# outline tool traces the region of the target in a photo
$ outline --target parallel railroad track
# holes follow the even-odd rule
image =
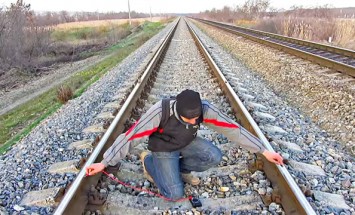
[[[308,60],[333,69],[340,72],[344,73],[350,76],[355,77],[355,51],[341,48],[293,38],[271,33],[241,27],[225,23],[207,20],[199,19],[195,19],[201,22],[205,23],[235,34],[242,36],[259,43],[264,44],[291,54]]]

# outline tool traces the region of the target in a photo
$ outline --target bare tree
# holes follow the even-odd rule
[[[71,17],[69,15],[67,11],[62,11],[61,10],[60,15],[62,22],[65,22],[66,23],[71,21]]]
[[[241,13],[245,15],[245,17],[243,18],[251,20],[259,18],[261,14],[266,12],[266,10],[269,6],[270,5],[270,1],[268,0],[247,0],[239,9]]]
[[[233,22],[233,12],[231,8],[227,6],[224,6],[222,10],[221,9],[221,14],[220,16],[222,20],[222,21],[227,22]]]
[[[27,16],[30,15],[29,10],[29,5],[23,4],[22,0],[18,0],[16,3],[12,3],[10,7],[4,14],[4,20],[3,31],[0,37],[1,37],[0,41],[0,45],[3,49],[0,49],[0,55],[6,65],[11,66],[15,64],[18,65],[22,59],[21,59],[24,47],[24,43],[23,42],[25,38],[24,29],[26,25]]]
[[[214,8],[210,11],[208,11],[208,10],[204,12],[199,14],[199,17],[206,17],[210,19],[221,21],[230,22],[234,22],[232,21],[240,19],[249,20],[254,20],[259,18],[262,16],[266,15],[266,12],[270,4],[270,0],[246,0],[242,5],[238,5],[233,9],[229,7],[225,6],[222,10],[217,10]]]
[[[62,43],[58,44],[51,40],[51,34],[53,25],[65,22],[94,20],[103,19],[127,18],[128,12],[91,13],[91,12],[69,13],[65,11],[57,12],[49,12],[40,14],[36,14],[30,9],[30,5],[23,2],[23,0],[17,0],[16,3],[12,3],[9,7],[0,8],[0,75],[9,70],[15,68],[21,71],[29,73],[37,72],[38,70],[42,70],[56,61],[67,61],[70,55],[73,59],[80,58],[78,54],[79,50],[91,49],[92,44],[88,44],[77,47],[72,47],[72,45]],[[108,44],[102,41],[107,40],[109,44],[113,44],[130,32],[125,29],[117,28],[112,25],[112,29],[107,29],[111,32],[107,39],[98,37],[103,37],[99,31],[93,31],[92,36],[99,38],[98,43],[101,43],[100,48]],[[131,11],[131,18],[145,17],[149,17],[149,14],[138,13]],[[99,49],[96,46],[92,49]],[[132,22],[132,27],[136,24]]]
[[[34,71],[35,65],[32,58],[39,55],[44,48],[48,46],[50,29],[37,27],[35,23],[36,19],[28,4],[24,4],[22,0],[17,0],[16,4],[12,2],[11,6],[4,11],[1,11],[0,32],[0,66],[3,70],[7,70],[11,68],[17,68],[21,70],[25,68],[30,68],[26,71],[30,72]]]

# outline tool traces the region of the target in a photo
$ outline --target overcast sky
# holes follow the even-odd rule
[[[225,5],[233,7],[242,4],[245,0],[130,0],[131,10],[139,12],[147,12],[148,14],[151,8],[152,13],[194,13],[202,11],[209,10],[213,8],[220,9]],[[117,12],[122,11],[127,11],[128,6],[127,5],[128,0],[24,0],[25,3],[31,4],[31,9],[38,11],[59,11],[63,10],[70,11],[89,11],[96,12],[94,11],[102,12],[113,11]],[[355,7],[355,0],[270,0],[271,6],[280,9],[288,9],[293,5],[308,7],[322,6],[326,4],[336,7]],[[0,0],[0,7],[9,6],[11,2],[16,2],[16,0]]]

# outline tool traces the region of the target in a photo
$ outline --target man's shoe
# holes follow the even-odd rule
[[[200,183],[200,179],[198,177],[194,176],[190,173],[181,173],[182,179],[185,183],[188,183],[192,185],[198,185]]]
[[[154,180],[153,179],[147,171],[145,167],[144,161],[145,157],[149,155],[150,153],[147,151],[143,151],[140,155],[140,159],[142,163],[144,173],[144,177],[149,181],[152,183],[154,183]]]

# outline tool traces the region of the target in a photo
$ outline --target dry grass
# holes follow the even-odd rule
[[[334,43],[339,46],[355,50],[355,20],[353,19],[338,19],[335,25],[335,33]]]
[[[92,21],[76,22],[64,23],[60,24],[55,27],[57,29],[68,29],[75,28],[94,27],[104,26],[121,25],[127,23],[128,23],[128,19],[114,19],[110,20],[100,20]],[[146,21],[150,21],[150,20],[149,16],[148,18],[142,18],[132,19],[132,22],[138,22],[140,23]],[[164,19],[167,19],[164,17],[152,17],[152,22],[158,22]]]
[[[332,38],[330,45],[343,47],[349,49],[355,49],[355,19],[332,19],[310,18],[288,17],[274,17],[276,18],[268,19],[258,20],[258,23],[252,27],[259,30],[275,33],[291,37],[307,40],[316,42],[329,44],[329,38]]]
[[[57,97],[60,102],[60,103],[64,104],[68,101],[73,97],[73,92],[71,88],[67,86],[61,86],[57,91]]]
[[[257,23],[257,21],[253,20],[246,20],[242,19],[240,20],[235,20],[234,23],[236,25],[244,27],[251,27],[256,25]]]

